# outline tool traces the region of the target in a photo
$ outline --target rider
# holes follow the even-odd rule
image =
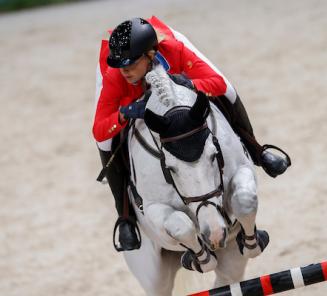
[[[236,91],[223,75],[181,34],[173,30],[154,16],[149,19],[133,18],[118,25],[111,33],[109,41],[103,40],[99,58],[97,104],[93,128],[93,133],[99,149],[102,165],[106,165],[114,148],[119,140],[119,133],[124,129],[131,118],[143,118],[145,107],[145,101],[135,101],[143,96],[147,88],[144,77],[154,64],[160,63],[170,75],[174,82],[206,93],[213,102],[218,105],[230,122],[233,129],[240,137],[250,154],[255,164],[262,167],[272,177],[282,174],[287,168],[289,164],[286,159],[270,152],[257,143],[246,111]],[[121,156],[117,155],[113,160],[113,164],[106,169],[105,174],[115,199],[116,208],[119,216],[123,217],[123,197],[126,190],[126,181],[127,175]],[[132,250],[139,246],[134,224],[128,219],[120,219],[118,224],[119,230],[119,241],[123,250]]]

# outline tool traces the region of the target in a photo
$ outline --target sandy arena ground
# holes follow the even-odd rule
[[[0,160],[1,175],[0,184],[0,296],[57,296],[144,295],[139,285],[128,270],[122,255],[115,252],[112,245],[112,230],[116,215],[108,188],[95,181],[100,165],[91,130],[94,105],[95,70],[100,41],[107,29],[132,16],[157,16],[173,27],[187,35],[224,73],[237,88],[250,114],[257,137],[263,143],[273,143],[287,150],[292,157],[293,165],[286,175],[271,179],[258,168],[260,205],[257,224],[270,232],[271,243],[263,255],[250,261],[246,273],[247,278],[326,260],[327,242],[326,216],[327,212],[327,139],[327,87],[326,83],[327,55],[327,0],[261,0],[149,1],[113,0],[109,1],[91,1],[0,15],[0,110],[1,133]],[[321,283],[314,286],[285,293],[285,295],[327,295],[327,283]],[[187,282],[187,291],[178,290],[175,295],[209,287],[213,276],[207,275],[194,282],[203,282],[199,288]],[[187,276],[181,273],[179,282]]]

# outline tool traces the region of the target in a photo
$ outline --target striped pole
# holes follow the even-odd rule
[[[327,281],[327,261],[316,264],[312,264],[305,267],[299,267],[280,272],[267,275],[218,288],[189,295],[190,296],[258,296],[269,295],[285,291],[302,287],[320,282]]]

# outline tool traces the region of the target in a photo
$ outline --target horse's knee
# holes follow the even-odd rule
[[[175,239],[182,242],[186,241],[195,237],[196,233],[196,230],[194,224],[190,218],[185,214],[182,212],[177,211],[173,213],[172,213],[166,221],[165,220],[164,226],[168,234]]]
[[[233,177],[230,184],[231,194],[231,199],[230,201],[233,213],[238,217],[246,216],[250,214],[256,214],[258,202],[256,191],[256,181],[254,173],[252,169],[246,166],[242,166]]]
[[[258,201],[256,193],[246,188],[238,188],[233,194],[231,200],[231,204],[234,215],[238,217],[246,216],[252,214],[256,214],[258,205]]]

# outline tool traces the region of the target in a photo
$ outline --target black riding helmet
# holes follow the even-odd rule
[[[110,67],[116,68],[120,68],[125,67],[132,64],[144,54],[150,50],[155,49],[158,43],[156,33],[154,29],[151,24],[145,20],[141,18],[133,18],[122,23],[115,28],[112,33],[109,39],[109,45],[110,53],[107,59],[107,62]]]

